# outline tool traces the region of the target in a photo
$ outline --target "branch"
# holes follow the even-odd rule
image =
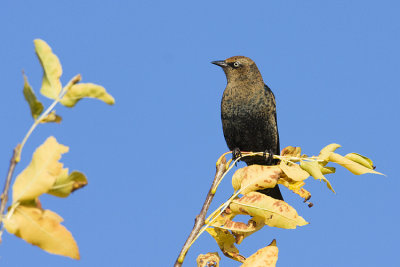
[[[17,158],[20,152],[21,145],[19,143],[15,148],[13,152],[13,155],[10,161],[9,169],[4,187],[3,191],[0,197],[1,201],[0,208],[0,227],[2,224],[3,216],[6,205],[8,198],[9,190],[13,174],[15,167],[18,162]],[[1,241],[1,235],[2,231],[0,231],[0,243]]]
[[[173,267],[181,267],[187,252],[203,226],[205,225],[205,218],[215,193],[215,188],[227,170],[227,164],[226,159],[224,154],[217,162],[216,173],[212,184],[199,215],[197,215],[195,219],[195,223],[192,230],[183,247]]]

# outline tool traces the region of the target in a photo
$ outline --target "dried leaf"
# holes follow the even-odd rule
[[[233,221],[234,217],[238,214],[233,213],[228,207],[224,212],[217,217],[218,218],[213,219],[211,226],[224,229],[226,230],[230,230],[235,237],[237,244],[240,244],[244,238],[248,236],[261,229],[264,225],[264,219],[262,218],[255,217],[249,220],[247,224],[241,222],[237,222]]]
[[[281,156],[287,156],[296,157],[300,157],[301,155],[301,148],[299,147],[295,147],[289,146],[281,150]]]
[[[272,227],[276,227],[288,229],[293,229],[298,226],[302,226],[308,224],[302,217],[297,214],[296,210],[284,201],[278,200],[257,192],[250,192],[239,199],[233,200],[230,205],[230,209],[235,213],[248,215],[256,217],[261,217],[264,219],[264,223]]]
[[[321,166],[318,162],[314,161],[308,162],[303,161],[300,163],[300,167],[307,172],[316,179],[322,180],[326,182],[327,183],[327,187],[335,193],[335,192],[329,181],[325,178],[321,171]]]
[[[297,194],[306,201],[310,199],[311,198],[311,194],[306,190],[303,188],[302,187],[306,184],[302,181],[297,182],[287,177],[282,177],[278,180],[278,184],[280,184],[286,187],[290,190],[296,194]]]
[[[228,230],[217,228],[207,228],[206,230],[216,241],[222,252],[228,257],[240,262],[244,262],[245,258],[239,254],[239,250],[235,247],[234,242],[235,244],[235,238]]]
[[[39,39],[34,40],[35,50],[44,71],[42,83],[41,93],[45,96],[52,99],[56,99],[59,95],[62,89],[62,84],[61,86],[60,78],[62,74],[62,68],[59,60],[57,56],[53,54],[52,50],[48,44],[44,41]]]
[[[65,227],[60,224],[63,220],[59,215],[49,210],[44,210],[34,207],[30,207],[21,205],[16,208],[11,216],[6,215],[4,222],[5,229],[10,233],[14,234],[29,243],[39,247],[47,252],[59,255],[70,257],[74,259],[80,259],[79,251],[76,243],[72,235]]]
[[[40,120],[40,123],[53,123],[51,122],[60,123],[62,120],[62,116],[61,118],[58,114],[57,116],[55,110],[54,110],[47,115],[47,116]]]
[[[275,267],[278,259],[278,253],[279,251],[276,245],[276,243],[275,238],[271,243],[270,245],[259,250],[255,253],[246,259],[246,261],[240,266],[243,267]]]
[[[75,84],[69,89],[60,102],[63,106],[71,107],[75,106],[77,102],[83,98],[96,98],[112,106],[115,102],[114,98],[111,95],[107,93],[104,87],[95,84],[89,83],[78,83],[80,84]]]
[[[48,192],[55,182],[57,177],[58,177],[62,174],[63,164],[59,162],[62,154],[68,152],[69,148],[58,143],[54,137],[49,137],[41,146],[37,148],[33,155],[32,160],[28,166],[17,176],[13,186],[13,202],[28,200],[34,199],[44,193]]]
[[[242,189],[241,193],[244,194],[262,189],[275,187],[278,180],[282,171],[278,166],[251,165],[240,169],[236,171],[232,178],[232,184],[234,189],[237,190]]]
[[[221,259],[217,252],[212,252],[214,253],[201,254],[198,256],[196,261],[197,263],[197,267],[218,267],[219,265],[220,259]]]
[[[332,152],[329,156],[329,161],[334,162],[344,167],[354,174],[359,175],[367,173],[371,173],[383,175],[383,174],[366,167],[360,164],[342,156],[336,153]]]
[[[67,197],[73,192],[76,190],[81,188],[87,185],[87,181],[86,177],[83,173],[76,171],[75,171],[68,175],[68,169],[63,169],[63,170],[60,176],[58,176],[55,182],[49,192],[47,193],[58,197]]]
[[[24,79],[24,85],[23,92],[25,99],[28,103],[30,107],[32,117],[36,120],[38,117],[43,111],[43,104],[38,100],[37,99],[35,94],[27,79],[26,75],[23,75]]]

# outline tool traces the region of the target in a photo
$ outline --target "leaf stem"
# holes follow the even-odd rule
[[[226,158],[223,156],[217,161],[217,165],[216,172],[214,179],[205,201],[199,215],[197,215],[195,219],[195,223],[192,230],[183,247],[173,267],[181,267],[184,260],[187,252],[194,241],[198,236],[198,234],[205,223],[205,217],[209,208],[215,193],[214,189],[216,185],[227,170]]]
[[[0,228],[1,226],[0,235],[0,244],[1,242],[1,238],[3,231],[3,219],[4,215],[3,214],[5,210],[6,204],[8,200],[8,195],[11,182],[14,170],[17,163],[17,155],[19,155],[20,148],[20,144],[18,144],[15,148],[13,152],[13,154],[11,158],[8,172],[6,180],[3,191],[0,198],[1,199],[0,210]]]

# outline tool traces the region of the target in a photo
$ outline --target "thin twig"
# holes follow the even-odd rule
[[[199,215],[196,216],[195,223],[192,230],[183,247],[173,267],[178,267],[182,266],[186,254],[189,249],[192,242],[196,237],[205,223],[205,218],[215,193],[215,187],[218,183],[224,174],[227,170],[226,165],[226,159],[224,155],[218,160],[217,164],[216,173],[212,184],[202,208]]]
[[[0,210],[0,226],[2,225],[3,217],[3,215],[8,199],[9,190],[12,178],[16,164],[18,163],[17,158],[20,152],[20,148],[21,146],[19,143],[14,150],[13,155],[10,161],[9,169],[4,187],[3,191],[0,198],[1,199]],[[1,241],[1,234],[0,236],[0,243]]]

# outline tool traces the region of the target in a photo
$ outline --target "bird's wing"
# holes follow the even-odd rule
[[[271,96],[273,103],[273,104],[275,107],[274,114],[276,126],[277,132],[277,146],[276,151],[273,152],[279,155],[280,153],[280,147],[279,134],[277,122],[276,104],[275,96],[274,95],[271,89],[265,84],[264,83],[264,88],[266,92],[267,95]]]

